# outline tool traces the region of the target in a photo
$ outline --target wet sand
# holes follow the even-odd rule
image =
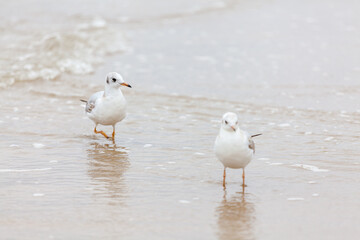
[[[360,233],[357,226],[360,221],[359,160],[359,94],[356,43],[358,26],[351,19],[358,19],[359,5],[353,1],[351,6],[336,0],[327,5],[321,1],[289,4],[284,1],[266,2],[222,2],[200,1],[197,9],[187,2],[170,7],[159,1],[159,10],[147,10],[139,14],[135,4],[127,3],[129,17],[115,18],[105,16],[102,8],[91,6],[89,15],[106,18],[106,27],[86,30],[88,35],[97,39],[98,34],[119,30],[125,48],[108,55],[99,50],[95,52],[102,61],[85,62],[94,69],[86,74],[63,73],[61,67],[57,68],[58,76],[50,80],[29,79],[29,69],[5,74],[14,76],[15,84],[6,83],[0,90],[3,100],[0,110],[0,147],[2,151],[0,165],[1,206],[0,235],[6,239],[152,239],[355,239]],[[254,134],[260,132],[264,135],[256,139],[256,157],[246,169],[247,186],[243,194],[241,187],[241,170],[228,170],[227,191],[222,188],[222,165],[214,159],[213,146],[220,124],[221,115],[228,110],[239,113],[241,126]],[[83,106],[80,100],[103,88],[105,73],[116,70],[134,87],[123,91],[129,105],[127,118],[118,125],[115,143],[93,133],[93,123],[85,117]],[[91,17],[79,17],[75,10],[76,20],[78,24]],[[10,64],[11,55],[0,60]],[[59,15],[66,19],[62,9],[58,9]],[[101,127],[107,132],[112,132],[110,127]],[[36,73],[36,61],[31,58]],[[33,26],[36,31],[38,25],[35,20]],[[68,69],[77,69],[75,64]],[[346,62],[339,64],[339,58]]]

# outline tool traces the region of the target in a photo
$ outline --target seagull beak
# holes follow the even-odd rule
[[[131,88],[132,88],[131,85],[128,84],[124,82],[125,83],[121,83],[121,85]]]
[[[236,128],[233,126],[230,127],[234,130],[232,131],[236,131]]]

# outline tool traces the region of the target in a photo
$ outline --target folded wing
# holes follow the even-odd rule
[[[96,101],[100,98],[103,97],[104,93],[104,91],[100,91],[95,93],[89,98],[89,100],[87,102],[85,110],[86,112],[91,113],[93,109],[94,109],[96,105]]]

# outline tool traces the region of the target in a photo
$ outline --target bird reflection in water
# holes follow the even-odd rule
[[[253,226],[255,221],[255,208],[254,204],[250,201],[251,195],[243,192],[234,194],[228,198],[225,190],[223,198],[220,204],[216,209],[216,213],[218,217],[218,231],[219,239],[229,240],[234,239],[255,239],[253,230]]]
[[[98,197],[103,197],[108,200],[109,204],[121,204],[121,200],[125,197],[126,193],[126,186],[123,175],[130,166],[128,158],[128,154],[126,148],[117,146],[114,144],[100,144],[96,142],[91,142],[87,152],[89,163],[88,175],[91,177],[94,188],[95,195]]]

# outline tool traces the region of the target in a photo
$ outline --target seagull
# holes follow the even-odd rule
[[[95,124],[94,132],[97,134],[99,133],[103,135],[104,137],[109,138],[105,132],[96,130],[98,124],[105,125],[112,125],[113,129],[112,138],[114,142],[115,136],[115,125],[124,119],[126,115],[126,106],[127,104],[125,99],[120,88],[121,86],[125,86],[131,88],[131,86],[124,81],[121,75],[115,72],[111,72],[107,74],[106,79],[105,87],[104,91],[100,91],[95,93],[90,97],[88,101],[82,99],[81,101],[86,103],[85,111],[87,115]]]
[[[217,157],[222,163],[224,166],[223,180],[223,184],[224,190],[226,187],[225,183],[226,177],[226,169],[227,167],[235,169],[243,168],[243,173],[242,177],[243,179],[243,190],[245,186],[245,167],[249,164],[252,159],[255,152],[255,144],[252,138],[263,134],[258,134],[250,136],[247,132],[239,128],[238,117],[235,113],[231,112],[226,112],[223,116],[220,130],[215,142],[214,150]]]

